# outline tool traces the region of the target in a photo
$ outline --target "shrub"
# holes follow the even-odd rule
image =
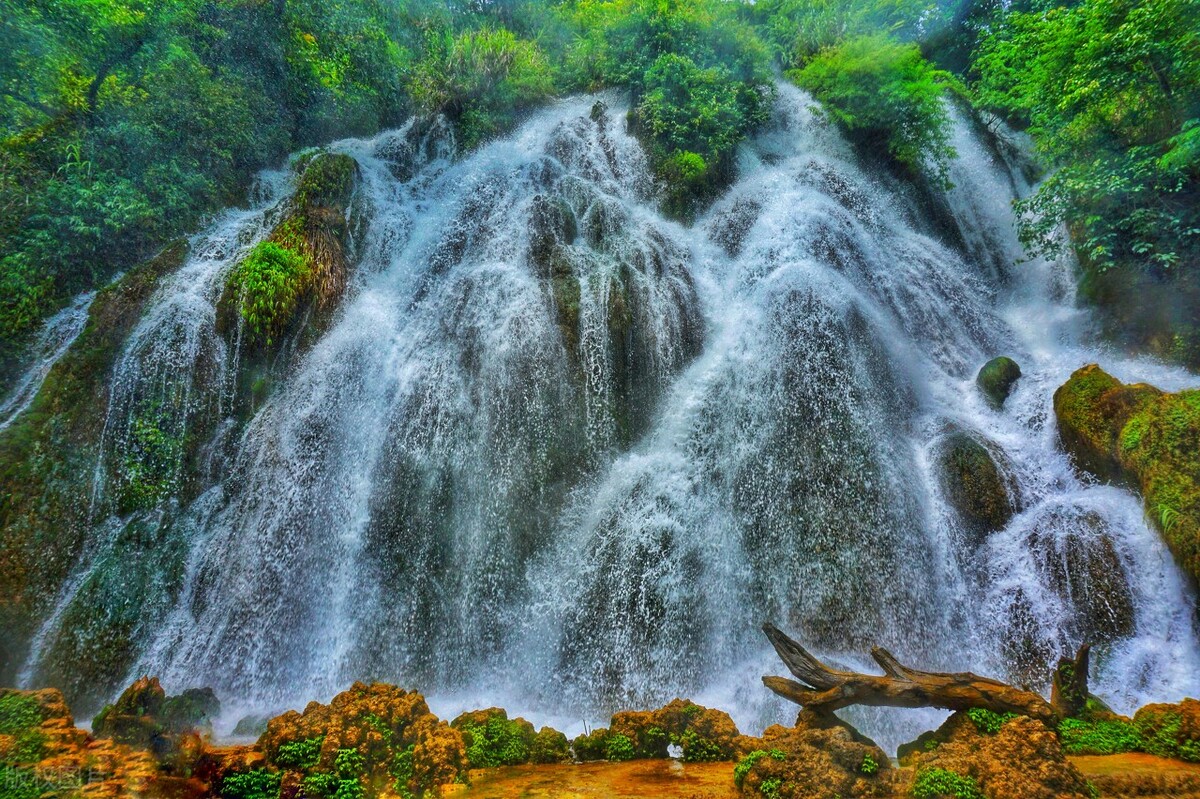
[[[632,760],[635,755],[635,751],[632,742],[627,736],[620,734],[613,734],[608,737],[605,746],[605,755],[606,759],[612,762],[622,762]]]
[[[280,336],[292,319],[308,287],[311,271],[306,259],[294,251],[270,241],[264,241],[255,246],[231,274],[228,281],[228,289],[237,300],[241,316],[253,337],[269,346]]]
[[[277,773],[272,773],[262,769],[245,772],[235,772],[227,774],[222,781],[220,795],[226,799],[278,799],[280,792],[281,775]]]
[[[898,164],[915,173],[929,172],[937,180],[945,183],[948,161],[956,155],[949,143],[950,122],[945,105],[946,89],[957,83],[950,74],[936,69],[923,58],[918,45],[898,43],[884,34],[858,37],[822,50],[802,68],[787,72],[787,76],[822,102],[825,113],[842,127],[855,140],[867,146],[881,144]]]
[[[1130,722],[1116,718],[1091,721],[1073,718],[1062,720],[1058,728],[1063,751],[1071,755],[1105,755],[1129,752],[1144,751],[1145,741],[1135,726]]]

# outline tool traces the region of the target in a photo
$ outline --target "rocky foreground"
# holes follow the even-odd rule
[[[1147,706],[1129,720],[1094,705],[1053,729],[1034,719],[975,710],[953,714],[942,726],[900,749],[898,762],[844,722],[805,710],[792,727],[771,726],[758,738],[741,734],[728,714],[678,699],[658,710],[617,712],[608,726],[570,740],[555,729],[534,727],[496,708],[466,713],[448,723],[431,714],[422,695],[384,684],[356,684],[326,705],[315,703],[270,719],[255,744],[219,747],[211,739],[211,721],[220,705],[209,690],[193,690],[169,698],[155,679],[140,679],[95,718],[91,734],[77,727],[59,691],[0,691],[0,799],[153,797],[157,799],[360,799],[364,797],[475,796],[754,796],[805,799],[896,797],[975,799],[1057,799],[1120,796],[1200,797],[1200,758],[1200,702]],[[633,761],[664,763],[663,768],[602,766]],[[716,778],[713,764],[723,764],[725,782]]]

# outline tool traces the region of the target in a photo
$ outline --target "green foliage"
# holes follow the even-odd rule
[[[225,799],[278,799],[280,792],[281,775],[261,769],[244,772],[233,772],[226,775],[222,781],[220,795]]]
[[[1165,711],[1153,712],[1140,711],[1134,723],[1142,740],[1141,751],[1161,757],[1176,758],[1191,762],[1200,762],[1200,739],[1181,739],[1180,732],[1183,722],[1183,718],[1179,711]]]
[[[309,286],[312,271],[305,257],[297,252],[271,241],[265,241],[258,244],[232,272],[228,280],[228,290],[237,298],[241,316],[253,338],[270,346],[292,320],[302,298]]]
[[[682,759],[686,762],[713,762],[725,759],[725,755],[721,748],[715,743],[698,735],[694,730],[688,728],[679,738],[678,743],[682,748]]]
[[[974,779],[945,769],[935,768],[918,771],[912,785],[911,794],[915,799],[941,799],[941,797],[952,797],[956,799],[985,799]]]
[[[768,799],[778,799],[783,783],[782,778],[772,778],[763,781],[759,787],[759,791],[764,798]]]
[[[1027,128],[1054,171],[1037,193],[1020,207],[1028,213],[1021,232],[1034,253],[1055,253],[1061,247],[1057,226],[1065,222],[1087,267],[1100,271],[1124,264],[1136,264],[1158,275],[1172,277],[1200,256],[1200,203],[1196,203],[1200,160],[1200,5],[1192,0],[1091,0],[1040,11],[1011,11],[981,43],[973,66],[978,78],[975,89],[979,102]]]
[[[152,507],[175,487],[184,451],[182,436],[176,429],[177,425],[162,400],[155,400],[143,404],[136,410],[127,432],[118,483],[118,505],[122,512]]]
[[[555,93],[554,74],[547,56],[536,43],[519,39],[509,30],[487,28],[477,31],[468,31],[455,35],[450,30],[430,31],[425,40],[425,56],[414,69],[408,87],[414,102],[427,111],[445,113],[457,123],[463,146],[472,147],[509,126],[521,111],[545,100]]]
[[[866,754],[860,766],[861,773],[869,776],[878,772],[879,768],[879,764],[872,758],[870,754]]]
[[[467,757],[471,768],[489,768],[507,765],[516,765],[528,762],[531,754],[530,742],[523,727],[514,720],[509,720],[497,714],[490,717],[485,724],[464,724],[460,728],[467,746]]]
[[[279,748],[274,760],[276,764],[284,768],[301,769],[308,769],[316,765],[320,757],[320,752],[324,737],[314,737],[307,739],[283,743]]]
[[[1144,751],[1145,742],[1136,727],[1130,722],[1117,718],[1092,721],[1074,718],[1062,720],[1058,728],[1063,751],[1071,755],[1105,755],[1131,752]]]
[[[944,183],[948,162],[955,154],[949,143],[950,124],[945,105],[946,89],[956,83],[951,75],[935,68],[924,59],[916,45],[900,43],[884,35],[871,35],[854,38],[820,51],[801,68],[788,72],[788,77],[820,100],[826,113],[837,122],[856,140],[869,147],[883,146],[897,162],[914,172],[928,171]]]
[[[773,99],[769,50],[737,4],[711,0],[583,0],[563,5],[572,25],[579,33],[567,53],[568,85],[590,89],[611,86],[627,87],[633,93],[635,129],[648,145],[653,163],[665,186],[667,210],[682,216],[690,215],[698,201],[712,195],[732,177],[732,155],[736,144],[767,119]]]
[[[337,790],[340,782],[335,775],[327,773],[314,773],[304,777],[301,782],[302,793],[306,797],[331,797]]]
[[[1003,725],[1018,715],[1014,713],[1000,713],[982,708],[972,708],[967,711],[967,715],[981,733],[989,735],[994,735],[998,733]]]
[[[612,762],[622,762],[631,760],[635,757],[635,752],[633,744],[629,738],[622,734],[613,734],[608,736],[605,746],[605,755],[606,759]]]
[[[365,765],[365,759],[355,748],[338,749],[335,759],[334,768],[337,775],[341,780],[356,779],[362,773]]]
[[[410,799],[412,795],[409,786],[415,775],[414,764],[415,745],[411,744],[395,755],[388,771],[394,779],[393,788],[402,799]]]

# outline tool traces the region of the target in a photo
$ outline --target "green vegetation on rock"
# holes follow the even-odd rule
[[[1054,406],[1062,442],[1078,466],[1104,479],[1118,481],[1140,488],[1149,519],[1158,527],[1181,566],[1195,577],[1200,577],[1200,446],[1200,389],[1170,394],[1144,384],[1124,385],[1094,364],[1078,370],[1054,394]]]
[[[264,769],[242,772],[233,772],[226,775],[221,782],[220,795],[225,799],[278,799],[280,792],[281,774],[270,772]]]

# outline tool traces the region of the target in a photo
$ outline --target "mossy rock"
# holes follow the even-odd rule
[[[416,796],[432,794],[438,787],[465,780],[468,769],[463,735],[431,713],[422,695],[382,683],[368,685],[357,683],[333,698],[327,706],[311,701],[302,714],[293,710],[271,719],[257,744],[269,765],[285,771],[284,783],[313,789],[313,794],[323,797],[377,795],[388,791]]]
[[[471,768],[488,768],[519,765],[531,762],[538,737],[532,724],[521,718],[509,720],[506,712],[501,707],[462,713],[451,722],[451,727],[461,732],[466,746],[467,758]]]
[[[1000,356],[988,361],[980,370],[976,379],[976,384],[992,406],[997,409],[1001,408],[1011,392],[1014,384],[1021,376],[1020,366],[1013,360],[1006,356]]]
[[[1200,389],[1170,394],[1145,384],[1125,385],[1093,364],[1076,371],[1053,395],[1061,442],[1078,467],[1101,479],[1140,489],[1149,519],[1157,526],[1180,565],[1194,578],[1200,578],[1200,394]]]
[[[1143,751],[1159,756],[1176,758],[1191,762],[1200,762],[1200,701],[1188,698],[1177,704],[1154,704],[1143,707],[1134,716],[1133,723],[1144,742]]]
[[[217,307],[218,331],[229,336],[240,318],[246,324],[250,349],[277,351],[291,333],[306,332],[310,341],[323,329],[345,289],[349,271],[348,252],[349,238],[347,217],[358,173],[357,163],[348,155],[318,151],[299,158],[294,165],[298,173],[296,188],[279,223],[232,271]],[[300,331],[298,322],[309,319],[308,331]]]
[[[575,759],[581,762],[588,762],[602,760],[606,760],[608,756],[608,741],[610,734],[608,728],[598,728],[578,736],[570,743]]]
[[[1004,528],[1012,518],[1015,510],[1008,483],[993,450],[966,432],[954,431],[942,442],[937,455],[937,471],[944,495],[972,536],[974,545],[979,545],[987,535]]]
[[[572,760],[570,744],[564,733],[544,725],[539,731],[534,741],[531,752],[530,762],[538,764],[567,763]]]

